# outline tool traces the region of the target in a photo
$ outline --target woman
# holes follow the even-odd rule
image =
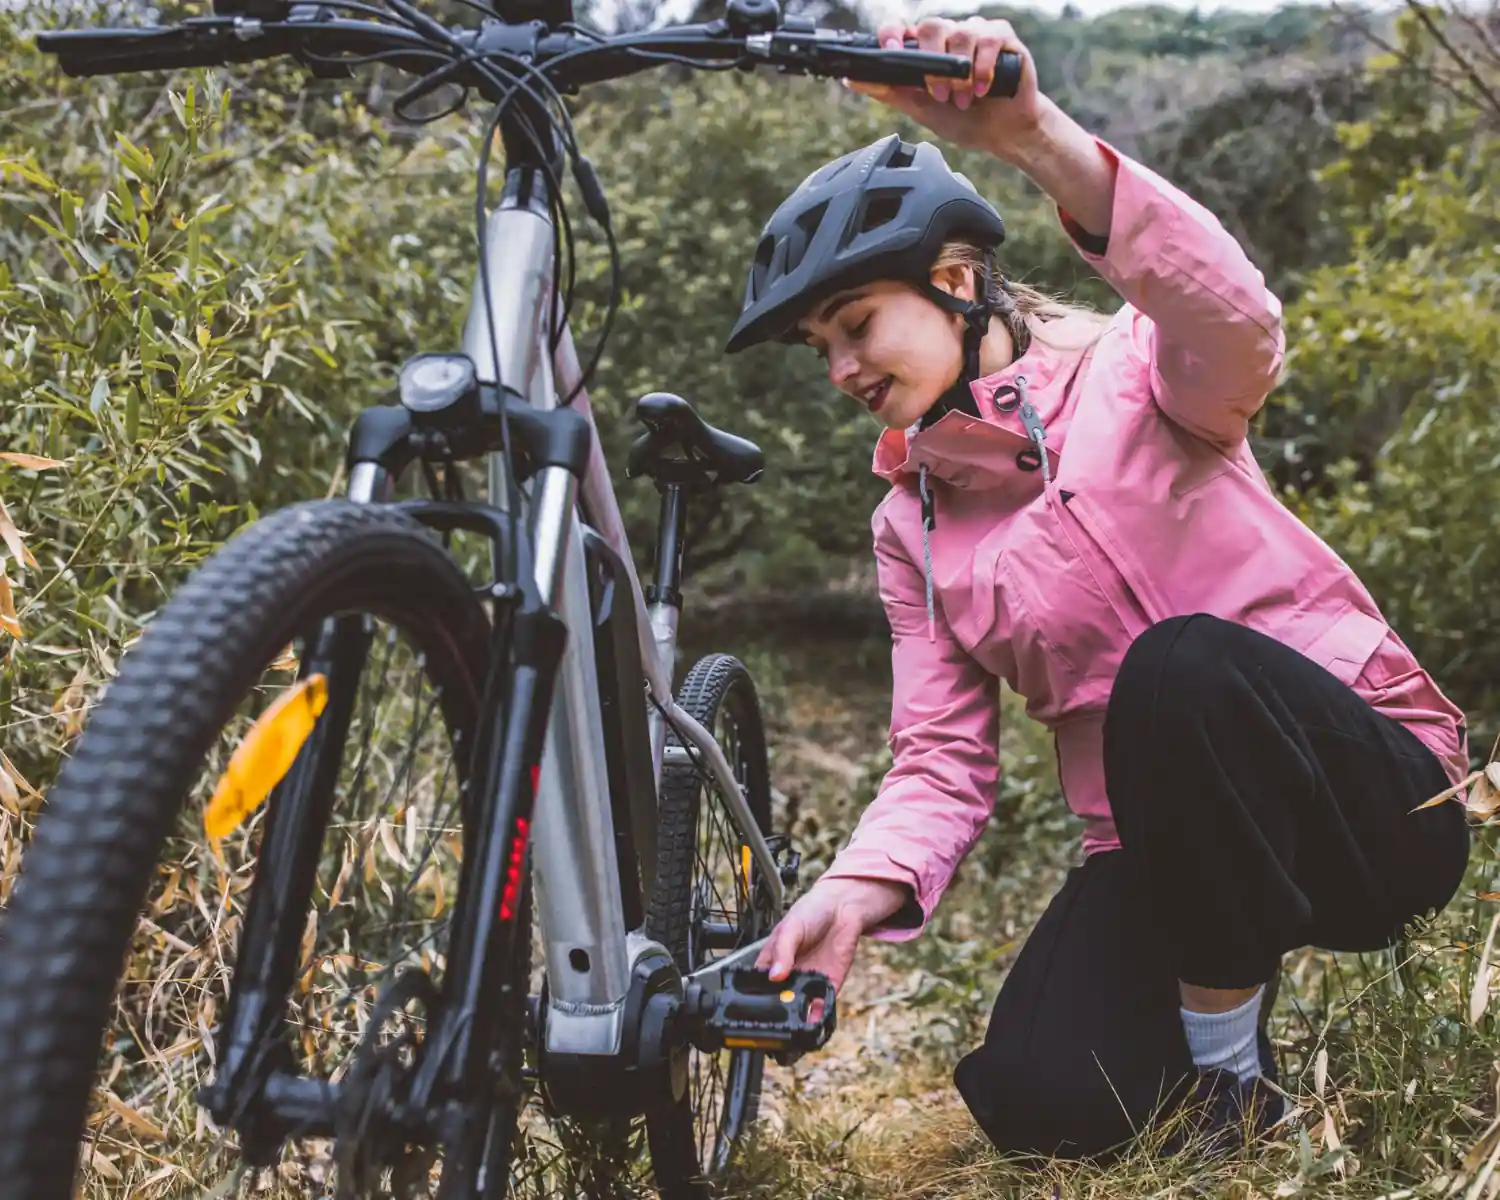
[[[815,171],[772,217],[758,246],[730,351],[770,339],[811,344],[827,363],[830,381],[884,424],[873,467],[892,487],[872,518],[880,589],[893,634],[892,768],[843,852],[775,929],[759,961],[779,980],[795,965],[844,981],[860,936],[899,941],[917,936],[989,817],[997,781],[997,677],[1027,699],[1030,714],[1053,728],[1066,801],[1086,821],[1084,864],[1071,872],[1005,979],[983,1044],[957,1063],[956,1087],[998,1149],[1066,1156],[1097,1156],[1178,1110],[1220,1149],[1263,1134],[1282,1112],[1263,1020],[1282,954],[1302,945],[1367,951],[1389,945],[1410,919],[1449,902],[1465,869],[1469,835],[1459,805],[1411,810],[1461,777],[1468,760],[1462,716],[1414,660],[1349,567],[1275,499],[1246,444],[1247,428],[1277,378],[1285,349],[1278,302],[1240,248],[1207,211],[1147,169],[1087,133],[1038,91],[1030,56],[1004,20],[883,27],[883,45],[915,34],[924,49],[971,56],[972,80],[914,89],[860,87],[954,143],[989,151],[1024,171],[1051,196],[1078,251],[1126,301],[1112,319],[1053,304],[1003,279],[992,255],[1004,236],[1000,217],[931,147],[889,137]],[[1022,55],[1025,75],[1014,99],[983,98],[1002,49]]]

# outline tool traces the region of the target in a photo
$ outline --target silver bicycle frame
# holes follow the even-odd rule
[[[779,915],[784,895],[776,863],[721,748],[711,733],[677,706],[670,691],[676,652],[676,608],[656,603],[648,611],[597,435],[581,487],[564,468],[544,468],[530,485],[529,504],[539,587],[568,630],[546,741],[531,842],[534,894],[548,977],[547,1050],[556,1053],[612,1055],[620,1050],[624,1001],[635,957],[649,944],[642,931],[624,930],[592,637],[592,622],[578,501],[626,566],[635,603],[645,688],[654,702],[650,715],[653,766],[659,783],[663,760],[689,760],[685,748],[665,749],[666,727],[661,711],[714,775],[742,843],[749,846]],[[565,329],[555,356],[547,353],[555,231],[542,197],[511,178],[487,225],[486,244],[494,342],[490,340],[482,278],[476,279],[461,345],[484,382],[504,384],[541,411],[551,409],[573,390],[581,374],[571,333]],[[504,456],[494,453],[487,464],[490,503],[507,505]],[[694,975],[717,981],[726,959]],[[730,956],[737,962],[752,961],[756,944]],[[593,421],[585,395],[574,402]],[[362,485],[351,478],[351,494]]]

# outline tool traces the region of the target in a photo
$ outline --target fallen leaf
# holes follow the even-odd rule
[[[125,1103],[112,1093],[108,1093],[105,1098],[110,1109],[116,1113],[127,1126],[137,1133],[156,1141],[167,1141],[167,1135],[162,1129],[138,1111]]]
[[[1427,800],[1410,811],[1414,812],[1435,806],[1459,795],[1477,780],[1483,777],[1483,772],[1474,772],[1462,781]]]
[[[0,499],[0,537],[15,560],[32,567],[37,567],[36,561],[25,544],[20,532],[14,523],[2,499]]]
[[[101,1151],[96,1149],[91,1152],[91,1166],[104,1177],[112,1181],[118,1181],[122,1179],[122,1174],[111,1159],[107,1158]]]
[[[300,955],[301,969],[306,971],[313,960],[317,934],[317,912],[316,908],[310,908],[308,912],[300,947]]]
[[[1485,776],[1493,787],[1500,788],[1500,762],[1490,762],[1484,769]]]
[[[379,825],[379,835],[381,843],[394,860],[404,869],[410,869],[411,864],[403,853],[396,841],[393,827],[390,823],[383,821]]]
[[[30,454],[15,452],[0,452],[0,459],[25,469],[38,470],[44,470],[59,467],[64,465],[61,461]]]
[[[22,636],[22,631],[15,608],[13,595],[10,583],[3,570],[3,564],[0,564],[0,628],[19,641]]]
[[[1319,1050],[1315,1060],[1314,1075],[1314,1088],[1316,1096],[1321,1100],[1324,1094],[1327,1079],[1328,1055],[1326,1047]]]
[[[178,894],[182,873],[181,866],[172,868],[160,896],[151,905],[151,915],[156,916],[169,910],[175,902]]]
[[[1500,791],[1487,773],[1481,773],[1469,793],[1466,803],[1467,810],[1484,820],[1500,809]]]
[[[429,916],[435,921],[444,911],[446,903],[442,872],[437,863],[431,861],[424,870],[413,889],[431,893],[433,897],[433,909]]]
[[[19,795],[23,795],[29,800],[41,800],[41,793],[27,781],[4,752],[0,750],[0,775],[4,775],[18,790]]]
[[[329,897],[329,909],[336,908],[339,904],[348,879],[352,871],[354,864],[346,847],[342,864]]]
[[[64,738],[70,740],[82,731],[86,697],[85,688],[88,676],[88,667],[86,663],[79,668],[70,682],[54,703],[51,710],[54,715],[62,715],[64,719]]]
[[[1500,892],[1488,891],[1476,893],[1476,898],[1480,900],[1489,901],[1500,901]]]

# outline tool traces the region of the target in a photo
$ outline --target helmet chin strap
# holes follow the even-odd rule
[[[965,324],[963,339],[963,366],[958,378],[934,403],[921,418],[918,427],[924,429],[950,411],[960,411],[976,418],[980,416],[970,385],[980,377],[980,347],[987,333],[994,310],[989,302],[966,300],[924,281],[925,291],[929,299],[947,311],[962,316]],[[981,279],[980,293],[985,290]]]

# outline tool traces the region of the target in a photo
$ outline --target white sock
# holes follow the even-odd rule
[[[1253,997],[1237,1008],[1221,1013],[1204,1013],[1181,1009],[1181,1017],[1192,1057],[1199,1070],[1224,1069],[1236,1074],[1243,1083],[1262,1074],[1257,1039],[1258,1018],[1263,989],[1258,987]]]

